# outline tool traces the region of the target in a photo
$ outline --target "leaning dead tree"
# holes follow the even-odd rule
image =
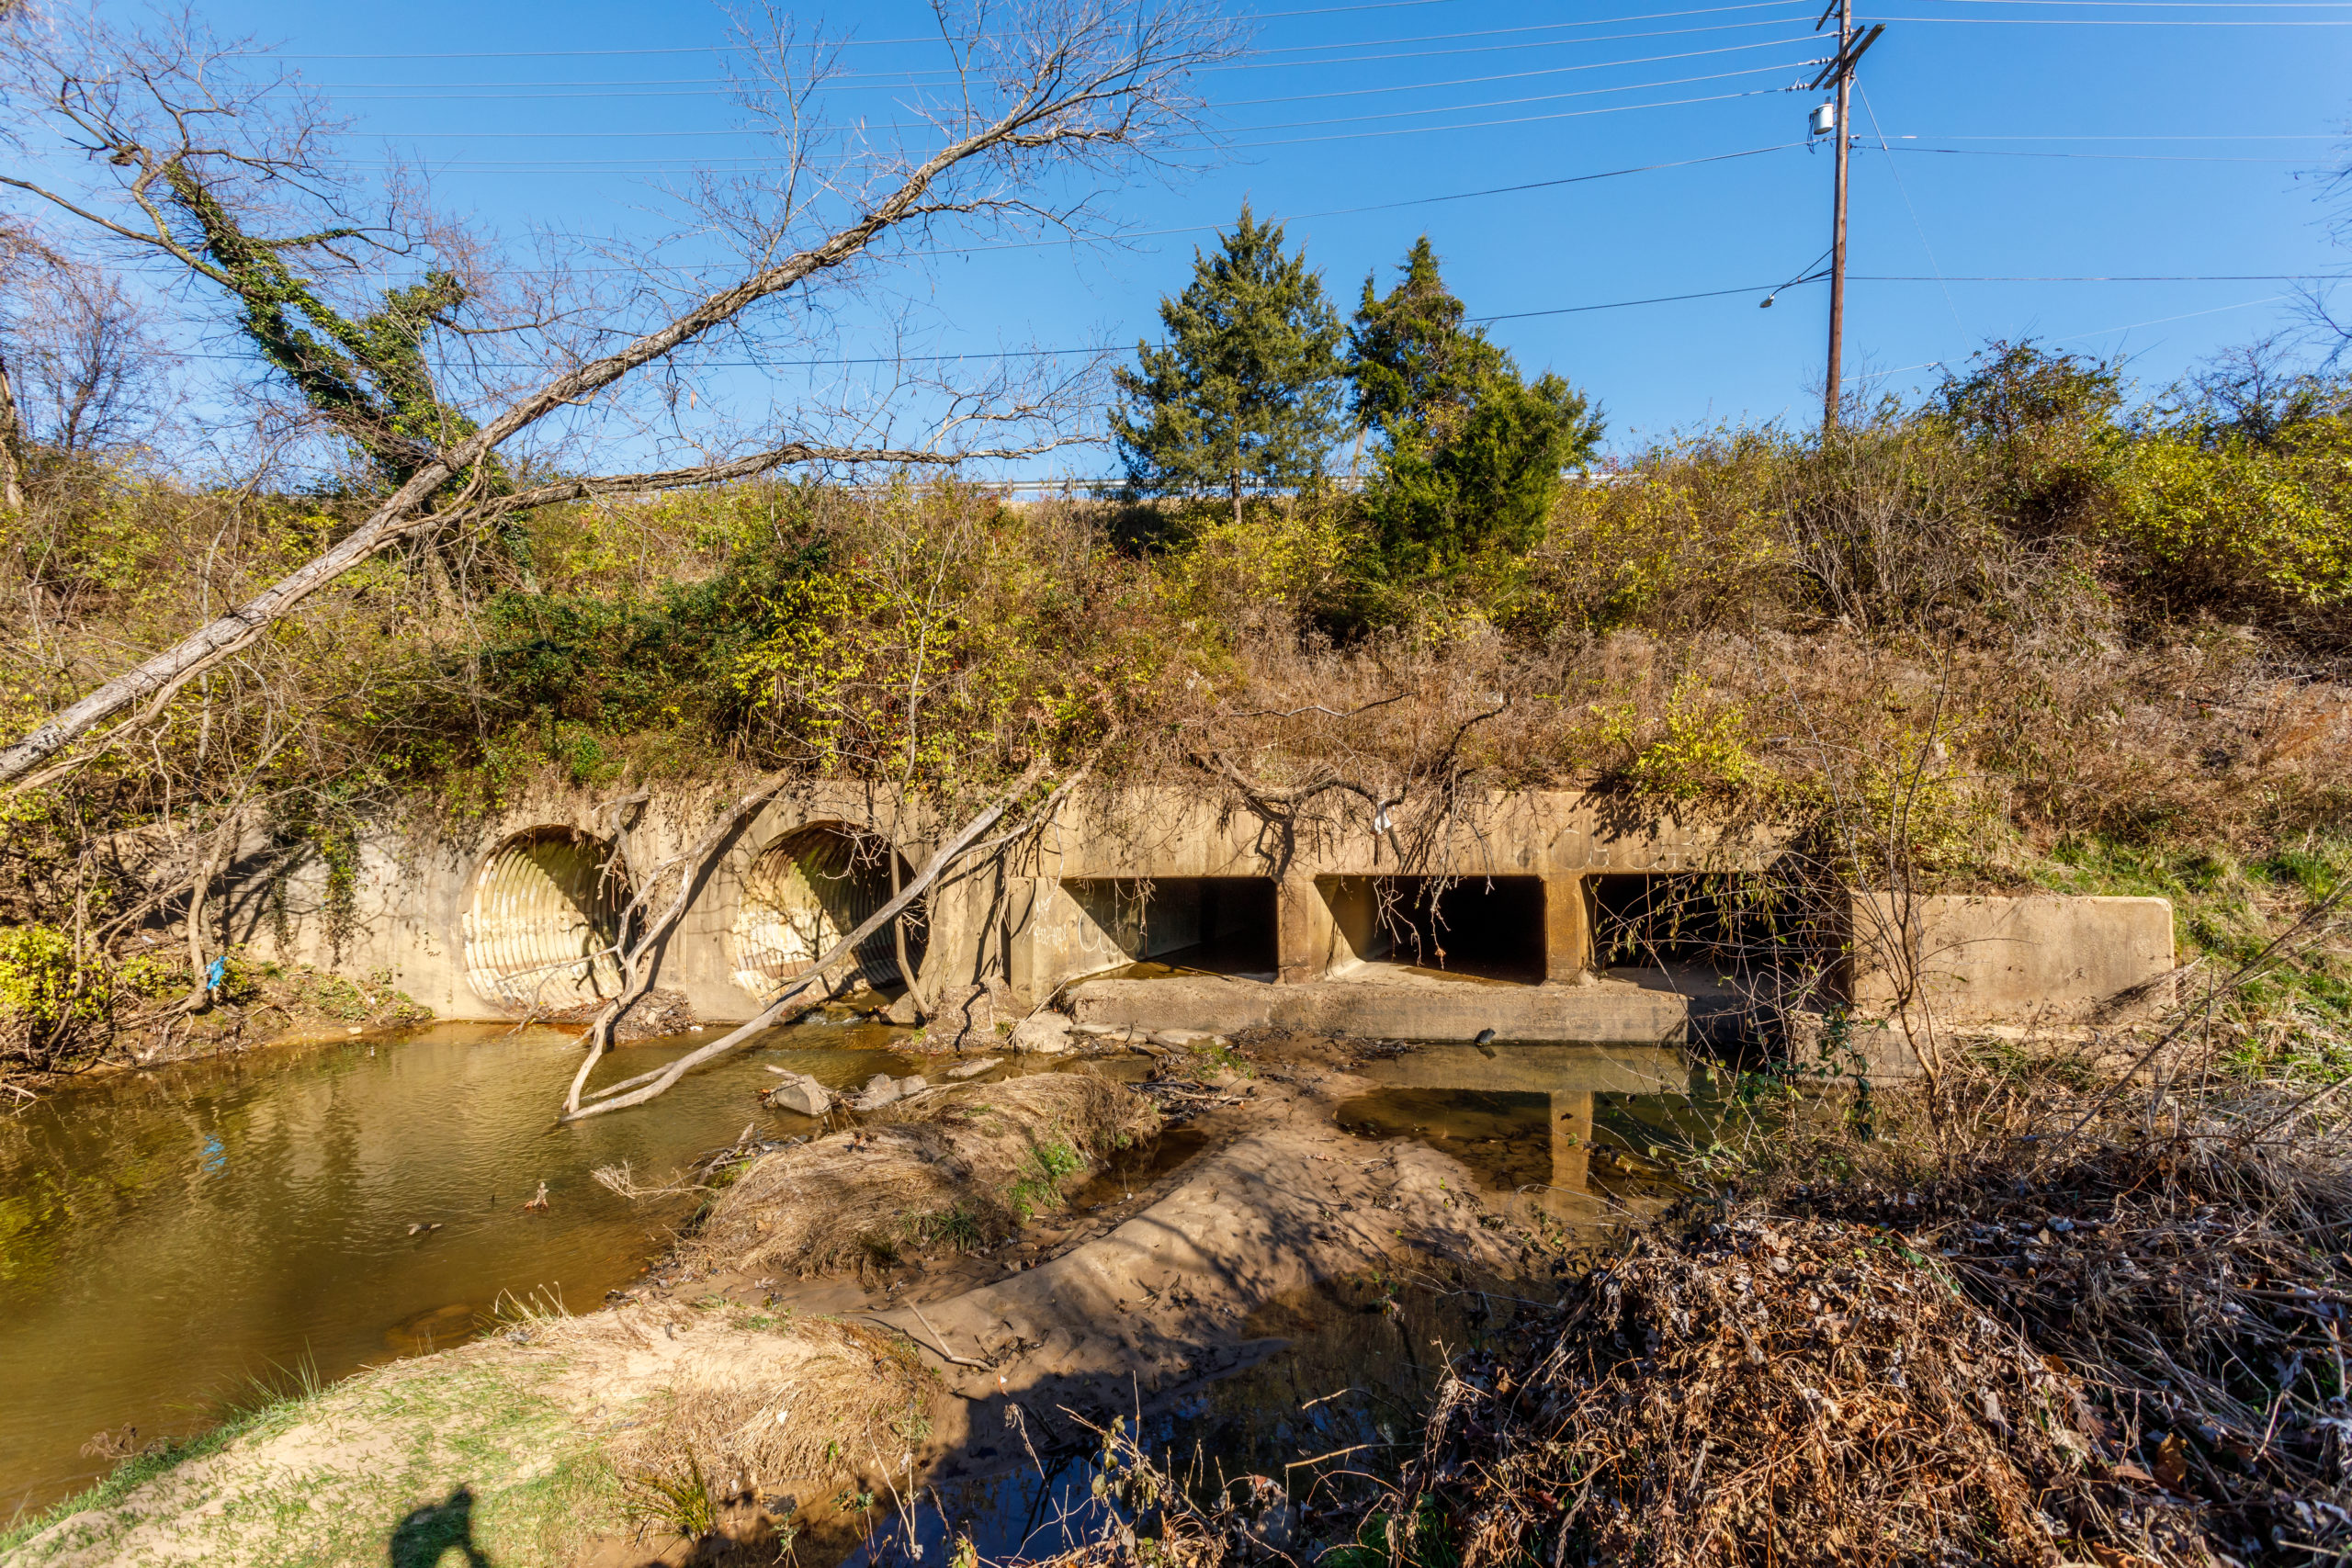
[[[582,1104],[582,1088],[609,1040],[611,1026],[628,1004],[618,998],[605,1010],[592,1031],[590,1054],[574,1077],[560,1120],[571,1122],[644,1102],[657,1097],[695,1068],[743,1045],[765,1031],[815,1005],[807,994],[875,934],[892,923],[960,860],[987,847],[984,837],[1023,800],[1045,774],[1048,761],[1039,757],[1007,789],[942,843],[921,870],[883,906],[817,958],[804,972],[786,984],[758,1015],[712,1043],[701,1047],[664,1067],[606,1086],[591,1103]],[[1007,838],[1017,837],[1048,818],[1087,770],[1083,767],[1046,797]],[[682,911],[686,896],[683,886],[674,909]],[[691,886],[693,867],[684,871],[685,886]],[[718,841],[716,836],[706,842],[705,853]]]
[[[500,315],[488,307],[498,268],[468,236],[390,197],[376,214],[339,197],[330,121],[290,75],[239,75],[250,50],[215,45],[189,22],[129,34],[95,21],[78,30],[18,12],[0,42],[0,102],[19,106],[38,122],[24,134],[51,150],[49,168],[0,174],[0,186],[225,299],[255,353],[335,435],[360,451],[387,493],[326,551],[0,748],[0,783],[16,784],[128,709],[155,716],[186,683],[256,640],[354,568],[400,546],[559,501],[713,484],[792,467],[941,465],[1040,452],[1062,441],[1054,388],[934,388],[928,438],[914,443],[840,441],[812,430],[775,429],[677,467],[517,484],[510,444],[542,426],[559,432],[684,366],[718,338],[755,335],[762,311],[853,282],[881,261],[917,261],[940,238],[1091,228],[1094,195],[1198,130],[1192,73],[1233,47],[1226,23],[1171,0],[1039,0],[1026,6],[938,11],[951,82],[902,104],[907,141],[877,147],[865,125],[829,137],[816,113],[822,62],[797,67],[782,23],[752,55],[769,73],[743,99],[777,130],[776,172],[731,186],[707,186],[706,226],[735,239],[744,260],[709,287],[644,317],[644,289],[613,305],[524,297]],[[485,378],[469,350],[482,339],[537,345],[548,371],[510,385]],[[378,275],[402,266],[422,276],[385,285]]]

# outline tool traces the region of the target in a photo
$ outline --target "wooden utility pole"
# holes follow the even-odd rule
[[[1842,379],[1842,335],[1847,243],[1849,152],[1849,118],[1854,66],[1862,53],[1885,31],[1882,23],[1859,39],[1855,38],[1852,0],[1834,0],[1816,23],[1816,31],[1835,15],[1838,20],[1837,52],[1829,65],[1810,85],[1816,88],[1834,78],[1835,87],[1833,132],[1836,138],[1834,171],[1833,223],[1830,267],[1830,306],[1826,376],[1824,429],[1834,428],[1838,422]]]
[[[26,504],[23,479],[24,463],[22,432],[5,357],[0,357],[0,509],[22,511]]]

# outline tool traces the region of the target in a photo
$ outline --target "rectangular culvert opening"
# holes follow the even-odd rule
[[[1601,874],[1585,878],[1597,964],[1613,976],[1691,997],[1693,1027],[1704,1037],[1720,1039],[1752,1029],[1756,1015],[1791,1006],[1810,1006],[1811,978],[1822,972],[1822,944],[1795,899],[1794,889],[1768,876],[1712,873]]]
[[[1108,963],[1118,960],[1227,976],[1272,980],[1278,966],[1276,926],[1277,884],[1272,877],[1094,878],[1065,879],[1060,886],[1088,923],[1082,944]]]
[[[1400,964],[1450,976],[1524,984],[1542,984],[1546,973],[1544,885],[1539,875],[1450,878],[1421,876],[1339,877],[1318,879],[1318,887],[1331,911],[1343,947],[1358,959]]]

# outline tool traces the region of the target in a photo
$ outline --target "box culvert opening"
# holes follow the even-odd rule
[[[1146,962],[1227,976],[1272,979],[1278,968],[1277,885],[1273,877],[1231,876],[1225,877],[1067,878],[1059,885],[1085,918],[1079,947],[1099,963]]]
[[[515,1011],[556,1011],[608,998],[620,990],[620,966],[611,952],[620,934],[620,918],[630,893],[606,840],[573,829],[550,827],[533,829],[507,840],[484,861],[475,879],[470,904],[460,924],[469,985],[482,999]]]
[[[1451,879],[1427,876],[1318,877],[1317,885],[1347,947],[1356,959],[1396,963],[1462,976],[1525,984],[1542,984],[1546,973],[1544,893],[1541,876],[1515,875]]]
[[[802,827],[775,840],[755,859],[746,874],[732,931],[737,984],[762,998],[806,968],[891,900],[890,858],[897,857],[902,886],[915,873],[882,836],[845,824],[824,823]],[[859,946],[854,956],[857,976],[876,991],[903,987],[892,930],[886,925]],[[923,901],[918,900],[904,915],[909,965],[919,971],[924,953]]]
[[[1584,883],[1591,916],[1595,956],[1600,966],[1645,967],[1686,964],[1707,966],[1731,976],[1797,963],[1804,948],[1807,925],[1790,888],[1765,878],[1716,873],[1589,874]]]
[[[1821,1008],[1840,944],[1835,919],[1825,919],[1802,886],[1772,877],[1713,873],[1592,874],[1585,885],[1597,964],[1615,977],[1688,997],[1693,1035],[1719,1046],[1734,1046],[1773,1033],[1787,1012]]]

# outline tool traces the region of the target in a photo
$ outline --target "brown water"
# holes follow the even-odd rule
[[[760,1105],[770,1063],[850,1088],[875,1073],[922,1070],[891,1049],[901,1033],[865,1023],[795,1026],[683,1082],[657,1101],[565,1129],[552,1123],[578,1055],[571,1032],[445,1024],[392,1037],[258,1054],[96,1081],[0,1120],[0,1518],[54,1501],[106,1473],[114,1460],[80,1452],[96,1433],[135,1426],[137,1444],[203,1428],[265,1382],[306,1373],[322,1380],[470,1336],[503,1297],[558,1299],[575,1311],[592,1309],[664,1247],[684,1204],[627,1204],[590,1179],[593,1168],[627,1160],[643,1182],[733,1141],[750,1122],[776,1138],[808,1133],[809,1121]],[[597,1082],[645,1072],[708,1038],[692,1036],[615,1052]],[[544,1180],[549,1206],[539,1213],[521,1209]]]

